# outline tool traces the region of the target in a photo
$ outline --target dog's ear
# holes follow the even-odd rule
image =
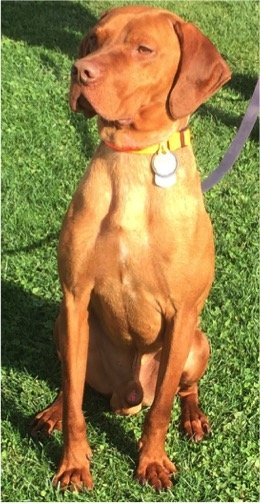
[[[180,61],[177,73],[174,82],[173,87],[169,95],[169,109],[171,116],[175,119],[181,118],[191,114],[205,101],[211,96],[226,82],[231,78],[231,73],[226,63],[210,40],[200,32],[200,30],[190,23],[177,22],[173,25],[179,40],[181,53]]]

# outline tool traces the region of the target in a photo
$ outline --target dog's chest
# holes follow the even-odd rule
[[[118,337],[119,331],[122,338],[129,342],[133,339],[146,345],[150,345],[157,341],[163,329],[163,321],[164,315],[169,306],[169,299],[174,297],[172,266],[172,258],[174,254],[174,238],[163,237],[164,232],[161,224],[162,236],[154,233],[154,224],[150,226],[148,214],[143,213],[137,218],[133,219],[124,212],[121,220],[118,212],[106,222],[107,228],[97,239],[96,248],[96,271],[94,292],[99,315],[106,329],[112,336]],[[170,308],[174,315],[174,306],[170,304]]]
[[[154,270],[153,255],[149,225],[149,200],[146,188],[140,185],[136,190],[126,189],[120,201],[116,198],[112,201],[109,214],[106,216],[103,228],[97,239],[96,250],[95,301],[105,329],[113,336],[118,337],[119,331],[123,340],[130,342],[134,338],[138,338],[150,344],[156,340],[161,329],[161,315],[158,301],[162,296]]]
[[[202,239],[196,236],[198,227],[198,204],[196,199],[188,194],[180,194],[177,183],[173,190],[155,187],[152,182],[152,174],[149,165],[140,167],[139,176],[134,176],[129,167],[114,167],[112,179],[112,191],[109,209],[102,222],[95,246],[95,270],[94,303],[107,332],[116,337],[120,331],[121,338],[130,341],[134,338],[149,345],[156,341],[162,332],[165,315],[174,315],[176,304],[193,280],[194,262],[200,254]]]

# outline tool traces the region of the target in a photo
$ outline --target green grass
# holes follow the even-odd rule
[[[95,21],[99,13],[112,5],[111,1],[66,2],[2,2],[3,63],[2,68],[3,179],[2,186],[3,198],[2,325],[2,501],[258,501],[258,384],[257,380],[258,324],[256,265],[258,248],[257,222],[258,198],[257,188],[258,168],[257,132],[255,128],[232,172],[206,195],[206,204],[214,225],[217,257],[215,283],[202,316],[202,325],[211,340],[212,354],[209,368],[201,384],[201,402],[211,421],[213,434],[206,442],[196,445],[183,439],[178,432],[179,403],[174,410],[167,445],[168,453],[180,469],[174,489],[157,495],[150,487],[140,487],[132,478],[137,457],[136,440],[140,435],[145,412],[131,419],[112,416],[105,399],[88,389],[84,406],[88,423],[90,442],[94,452],[93,471],[95,489],[92,493],[62,495],[51,487],[51,480],[61,452],[61,437],[59,433],[43,444],[35,444],[27,434],[30,417],[53,399],[59,386],[59,368],[51,332],[61,296],[56,269],[56,246],[62,218],[75,188],[98,141],[95,120],[88,121],[70,112],[67,101],[70,68],[81,36]],[[233,72],[233,80],[194,115],[191,121],[194,147],[202,177],[213,170],[221,159],[240,123],[255,85],[258,68],[258,1],[237,1],[203,1],[155,2],[196,23],[213,41],[228,61]]]

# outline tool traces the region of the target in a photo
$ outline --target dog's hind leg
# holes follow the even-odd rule
[[[210,351],[208,340],[204,333],[197,329],[194,335],[194,340],[181,377],[180,386],[178,393],[181,401],[181,430],[190,438],[196,442],[202,440],[205,435],[210,431],[209,423],[207,418],[201,410],[199,406],[198,387],[198,382],[204,373],[206,369]]]

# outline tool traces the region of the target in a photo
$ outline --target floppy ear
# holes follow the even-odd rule
[[[231,78],[231,73],[228,66],[210,40],[205,36],[192,23],[186,23],[176,22],[174,28],[179,40],[181,52],[181,56],[178,71],[175,79],[174,84],[169,96],[169,108],[172,118],[177,119],[189,115],[193,112],[205,101],[212,95],[226,82]]]

